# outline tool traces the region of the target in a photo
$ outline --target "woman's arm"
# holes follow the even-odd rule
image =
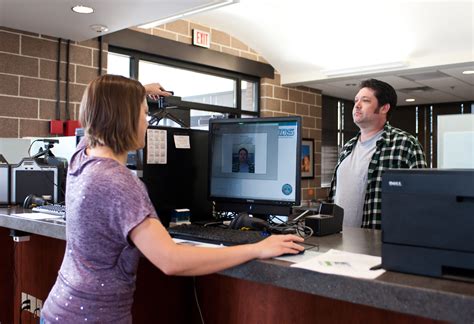
[[[273,235],[265,239],[258,243],[221,248],[212,248],[196,247],[176,244],[171,238],[167,231],[157,219],[148,217],[130,232],[130,238],[141,252],[156,266],[166,274],[171,275],[202,275],[217,272],[240,264],[256,258],[264,259],[274,257],[282,254],[289,253],[295,254],[303,250],[302,246],[293,242],[303,242],[303,239],[294,235]]]

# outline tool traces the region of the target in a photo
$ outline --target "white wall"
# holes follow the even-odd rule
[[[470,168],[474,169],[474,114],[461,114],[459,115],[446,115],[438,116],[438,168]]]

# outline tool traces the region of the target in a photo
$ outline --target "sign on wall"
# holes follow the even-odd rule
[[[193,36],[192,41],[193,45],[208,48],[210,48],[210,42],[211,40],[210,33],[201,30],[195,29],[193,29]]]

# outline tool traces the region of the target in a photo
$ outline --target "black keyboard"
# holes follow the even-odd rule
[[[48,205],[42,205],[32,208],[33,211],[52,215],[65,217],[66,210],[64,205],[56,204],[50,204]]]
[[[269,236],[269,233],[258,231],[244,231],[217,227],[203,226],[191,224],[186,224],[168,228],[168,230],[171,236],[175,238],[190,240],[214,244],[220,244],[228,246],[235,245],[253,243],[259,242]]]

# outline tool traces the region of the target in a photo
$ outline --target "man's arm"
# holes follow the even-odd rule
[[[413,146],[411,150],[410,151],[410,155],[408,160],[409,168],[427,168],[427,164],[425,158],[423,150],[421,145],[415,137],[414,139]]]

